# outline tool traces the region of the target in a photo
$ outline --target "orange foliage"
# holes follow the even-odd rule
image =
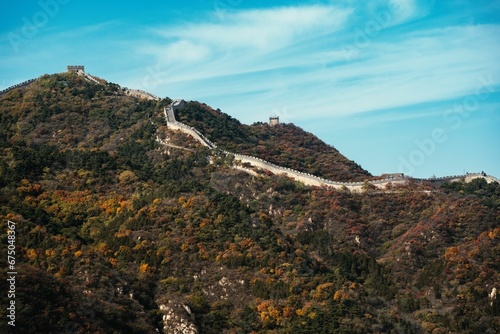
[[[260,302],[257,306],[257,310],[264,325],[278,324],[282,321],[283,315],[283,311],[279,305],[276,305],[274,301],[267,300]],[[287,310],[288,314],[291,310]]]
[[[142,273],[146,273],[148,271],[149,265],[146,263],[144,263],[140,265],[139,270]]]
[[[29,260],[36,260],[37,256],[37,253],[35,249],[31,249],[31,248],[27,250],[26,255],[27,256]]]
[[[345,291],[341,290],[337,290],[335,293],[333,298],[337,301],[345,299],[349,299],[349,296]]]

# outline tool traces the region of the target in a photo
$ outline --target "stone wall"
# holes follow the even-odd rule
[[[66,68],[67,72],[76,72],[80,71],[85,72],[84,67],[83,65],[68,65]]]
[[[245,155],[231,153],[227,151],[222,151],[229,155],[234,155],[235,160],[239,160],[242,163],[248,163],[253,166],[262,169],[267,170],[276,175],[284,175],[297,181],[304,183],[305,185],[322,187],[323,186],[331,187],[337,189],[342,189],[346,188],[352,191],[358,192],[363,190],[365,183],[363,182],[337,182],[326,179],[307,173],[302,172],[289,168],[276,165],[259,158]],[[389,179],[385,179],[373,181],[369,181],[370,184],[380,189],[384,189],[389,184],[406,184],[408,180],[407,178],[391,178]]]
[[[172,102],[172,105],[164,108],[164,112],[167,122],[167,126],[171,129],[178,130],[182,132],[190,135],[202,144],[210,149],[215,149],[217,146],[196,129],[177,121],[175,118],[174,109],[174,105]],[[177,104],[176,111],[180,108]]]
[[[21,83],[11,86],[1,91],[0,90],[0,95],[4,94],[14,89],[26,86],[30,84],[36,80],[38,79],[31,79],[26,81],[25,81]]]
[[[257,168],[265,170],[277,175],[284,175],[290,178],[310,186],[329,187],[337,189],[346,189],[356,192],[363,191],[365,187],[365,182],[339,182],[326,179],[307,173],[276,165],[256,157],[238,154],[226,151],[221,151],[227,155],[231,155],[243,164],[247,163]],[[164,112],[168,127],[190,135],[197,140],[203,145],[213,150],[218,147],[196,129],[179,122],[175,118],[175,114],[174,110],[181,110],[184,106],[184,100],[175,100],[170,106],[164,108]],[[485,178],[488,183],[493,182],[500,182],[497,178],[481,173],[474,173],[476,174],[458,175],[427,179],[414,179],[418,181],[443,182],[449,182],[462,181],[469,182],[476,178]],[[387,174],[386,178],[368,181],[369,184],[379,189],[385,189],[389,185],[403,185],[407,183],[410,178],[400,174]],[[248,172],[251,170],[242,166],[237,168]]]

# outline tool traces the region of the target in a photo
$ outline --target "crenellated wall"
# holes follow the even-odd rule
[[[221,151],[227,155],[231,155],[242,163],[248,163],[255,167],[266,170],[278,175],[282,174],[295,180],[310,186],[325,186],[332,187],[336,189],[343,189],[344,187],[352,191],[359,191],[363,190],[365,186],[365,182],[338,182],[329,180],[289,168],[276,165],[256,157],[232,153],[227,151]],[[181,110],[185,105],[176,99],[169,107],[164,107],[164,114],[167,121],[167,126],[172,129],[180,131],[190,135],[197,140],[203,145],[214,150],[217,146],[209,140],[195,128],[186,125],[176,120],[174,110]],[[382,180],[370,181],[368,182],[378,188],[384,189],[387,184],[403,184],[407,182],[408,178],[388,178]],[[243,167],[238,169],[246,170]]]
[[[36,80],[38,79],[31,79],[26,81],[25,81],[21,83],[11,86],[1,91],[0,90],[0,95],[4,94],[14,89],[26,86],[30,84]]]
[[[289,168],[276,165],[256,157],[232,153],[227,151],[222,151],[228,155],[233,155],[235,159],[241,161],[241,163],[248,163],[255,167],[266,170],[278,175],[283,174],[295,180],[310,186],[326,186],[338,189],[344,189],[344,187],[352,191],[362,191],[365,186],[365,182],[339,182],[326,179],[307,173],[302,172]],[[390,179],[385,179],[373,181],[369,181],[370,184],[378,188],[383,189],[389,184],[404,184],[409,180],[406,178],[392,178]]]
[[[338,189],[342,189],[346,188],[352,191],[362,191],[365,187],[365,182],[340,182],[329,180],[289,168],[276,165],[256,157],[232,153],[225,151],[221,151],[228,155],[233,155],[235,159],[261,169],[267,170],[275,174],[282,174],[295,180],[311,186],[326,186]],[[164,107],[164,114],[169,128],[183,132],[190,135],[204,146],[214,150],[218,147],[195,128],[179,122],[175,118],[175,110],[180,110],[185,107],[185,101],[181,99],[179,100],[174,100],[169,107]],[[500,182],[498,178],[482,173],[471,173],[464,175],[459,175],[425,179],[413,179],[417,181],[440,182],[470,182],[475,179],[480,178],[484,178],[488,183],[495,182]],[[380,189],[385,189],[388,184],[406,184],[410,178],[404,176],[398,177],[391,174],[388,178],[368,181],[372,185]],[[125,88],[124,89],[128,95],[136,96],[156,100],[160,100],[160,98],[154,95],[144,91]],[[4,94],[14,89],[28,85],[38,79],[31,79],[12,86],[0,91],[0,95]],[[83,71],[83,66],[74,66],[78,68],[78,72],[90,81],[100,84],[98,80]],[[162,141],[157,136],[157,141],[166,145],[166,143]],[[240,166],[239,169],[243,170],[252,171]]]
[[[227,155],[231,155],[242,164],[247,163],[257,168],[270,171],[271,173],[279,175],[285,175],[290,178],[310,186],[317,186],[321,187],[325,186],[337,189],[348,189],[355,192],[363,191],[366,186],[365,182],[339,182],[326,179],[307,173],[301,172],[290,168],[279,166],[259,158],[225,151],[220,151]],[[179,130],[192,136],[202,144],[211,149],[218,147],[196,129],[179,122],[175,118],[175,110],[181,110],[185,105],[184,100],[175,100],[170,106],[164,108],[164,112],[168,127],[175,130]],[[489,182],[500,182],[497,178],[480,173],[475,174],[459,175],[428,179],[413,179],[418,181],[445,182],[463,181],[468,182],[476,178],[484,178]],[[377,180],[368,180],[369,184],[379,189],[386,189],[387,185],[404,185],[412,178],[404,176],[403,174],[389,174],[386,178]],[[254,174],[255,172],[243,166],[238,166],[238,169]]]
[[[177,111],[184,107],[185,103],[173,102],[169,107],[164,107],[164,112],[166,119],[168,127],[172,129],[177,130],[190,135],[197,140],[203,145],[211,149],[215,149],[216,145],[213,143],[195,128],[189,126],[177,121],[175,118],[174,107]]]
[[[123,87],[123,90],[125,93],[127,95],[140,98],[145,98],[145,99],[158,101],[161,100],[160,97],[142,90],[132,89],[125,87]]]

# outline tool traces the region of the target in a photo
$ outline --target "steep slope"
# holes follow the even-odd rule
[[[251,175],[235,170],[227,157],[217,156],[183,134],[167,129],[161,110],[171,100],[150,101],[129,97],[118,85],[93,83],[71,74],[42,77],[27,87],[17,89],[0,96],[0,202],[0,227],[6,232],[9,220],[15,224],[17,285],[16,302],[17,332],[120,333],[234,333],[496,333],[500,325],[500,299],[492,292],[500,287],[498,257],[500,250],[500,185],[479,179],[467,184],[455,184],[436,189],[417,183],[390,192],[370,191],[360,193],[308,187],[279,175]],[[272,151],[283,138],[301,131],[289,125],[279,129],[257,124],[248,127],[203,105],[194,103],[177,114],[179,120],[195,126],[212,140],[232,150],[252,150],[252,141]],[[288,161],[311,168],[315,165],[298,155]],[[7,254],[8,237],[4,232],[0,241],[2,254]],[[2,321],[0,331],[8,334],[10,327]],[[275,131],[285,131],[274,138],[264,136]],[[11,302],[6,294],[2,294],[2,306]],[[6,307],[1,307],[0,316],[6,320]],[[312,136],[310,140],[304,147],[316,147]],[[169,146],[154,141],[159,135]]]
[[[313,135],[292,124],[281,124],[273,127],[263,123],[256,123],[250,126],[243,125],[238,121],[230,116],[203,104],[195,102],[189,102],[186,107],[176,113],[176,118],[182,122],[198,129],[221,148],[234,152],[255,156],[275,164],[329,179],[339,181],[363,181],[370,178],[371,174],[364,170],[356,163],[347,159],[333,147],[326,144]]]

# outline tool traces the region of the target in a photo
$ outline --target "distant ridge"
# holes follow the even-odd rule
[[[243,164],[247,163],[261,169],[268,170],[276,174],[283,174],[290,178],[310,186],[321,186],[331,187],[335,189],[348,189],[352,191],[361,191],[366,188],[366,182],[346,182],[334,181],[323,178],[307,173],[302,172],[289,168],[277,165],[256,157],[247,155],[233,153],[228,151],[222,150],[224,154],[232,156]],[[410,179],[415,181],[440,182],[469,182],[477,178],[484,178],[488,183],[495,182],[500,182],[497,178],[483,173],[473,173],[465,175],[445,176],[445,177],[422,179],[414,178],[400,174],[392,174],[386,178],[368,181],[369,184],[380,189],[384,189],[389,185],[402,185],[407,183]],[[185,105],[184,100],[174,100],[168,107],[164,107],[164,113],[167,124],[171,129],[178,130],[192,136],[204,146],[213,150],[218,147],[209,140],[198,130],[175,119],[175,110],[181,110]],[[158,143],[166,144],[158,138],[157,138]],[[248,171],[245,167],[240,167],[239,169]]]
[[[365,182],[344,182],[331,180],[289,168],[280,166],[250,155],[238,154],[222,150],[223,154],[232,155],[242,163],[248,163],[262,169],[266,169],[276,174],[284,174],[288,177],[310,186],[325,186],[337,189],[342,189],[346,188],[353,191],[359,191],[366,187]],[[464,175],[457,175],[427,178],[415,178],[400,173],[390,174],[391,176],[380,179],[372,180],[366,180],[373,186],[380,189],[384,189],[389,185],[405,184],[410,180],[421,182],[439,183],[450,182],[463,182],[467,183],[479,178],[483,178],[489,183],[496,182],[500,183],[500,179],[482,172],[480,173],[468,173]],[[213,143],[194,127],[185,124],[175,119],[175,111],[184,109],[185,101],[182,99],[173,100],[169,107],[164,107],[165,120],[170,128],[183,132],[192,136],[202,144],[210,149],[215,149],[218,147]],[[85,71],[83,65],[67,65],[67,72],[73,72],[84,77],[88,81],[97,84],[103,84],[103,83]],[[123,86],[122,90],[126,95],[158,101],[162,98],[145,91],[127,88]],[[39,78],[33,78],[6,88],[0,91],[0,95],[5,94],[15,89],[28,86]],[[158,142],[164,145],[166,144],[157,137]],[[272,123],[272,125],[277,125],[280,121]],[[245,168],[239,168],[245,171]]]

